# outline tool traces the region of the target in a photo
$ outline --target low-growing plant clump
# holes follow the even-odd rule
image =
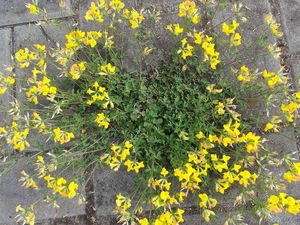
[[[300,93],[293,90],[289,79],[282,68],[278,71],[261,70],[231,59],[234,63],[226,65],[226,55],[221,55],[224,48],[233,53],[237,59],[249,49],[239,30],[242,23],[247,22],[244,5],[240,3],[233,4],[232,16],[216,26],[212,26],[206,21],[214,17],[215,12],[231,6],[223,1],[205,0],[185,0],[179,3],[177,23],[167,25],[165,31],[170,37],[170,49],[158,62],[154,62],[161,46],[155,46],[155,28],[159,22],[165,20],[155,8],[137,10],[127,8],[121,0],[99,0],[91,3],[84,19],[100,26],[98,30],[83,31],[77,28],[66,34],[66,43],[52,48],[39,44],[18,50],[15,55],[16,65],[6,68],[7,74],[0,77],[0,94],[8,94],[17,84],[17,95],[8,111],[13,122],[0,127],[0,138],[17,153],[37,148],[32,157],[33,161],[27,165],[35,168],[35,172],[21,171],[22,186],[36,191],[48,189],[46,196],[29,206],[17,205],[18,220],[30,224],[35,224],[35,206],[42,201],[59,208],[57,200],[61,198],[78,198],[80,204],[85,202],[84,187],[87,181],[83,173],[90,168],[107,166],[114,171],[124,168],[127,172],[140,175],[136,178],[137,201],[131,201],[131,196],[116,195],[116,211],[120,224],[160,225],[184,223],[185,201],[191,195],[200,209],[202,216],[206,222],[216,224],[218,200],[237,189],[234,205],[247,205],[246,212],[251,205],[251,212],[263,220],[268,220],[272,213],[289,213],[295,215],[300,212],[300,200],[286,194],[286,183],[300,182],[300,162],[295,161],[292,154],[280,155],[268,147],[267,133],[278,132],[283,128],[296,126],[300,104]],[[279,61],[280,49],[267,38],[262,37],[260,51]],[[265,32],[270,32],[277,38],[281,36],[280,26],[270,14],[265,17]],[[225,219],[225,224],[243,224],[243,209]],[[30,13],[43,16],[49,22],[46,12],[38,7],[38,0],[27,4]],[[257,108],[254,116],[250,115],[249,108],[257,103],[262,104],[266,111]],[[134,46],[135,53],[127,51],[123,44],[124,38]],[[273,166],[283,166],[287,170],[282,174],[272,173]],[[15,68],[21,68],[26,77],[15,77]],[[4,159],[14,161],[15,155],[9,155]],[[132,58],[132,67],[125,63]],[[71,176],[64,175],[71,170]]]

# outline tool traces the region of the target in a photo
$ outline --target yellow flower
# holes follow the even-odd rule
[[[249,132],[245,135],[244,133],[243,136],[242,135],[241,140],[243,140],[243,142],[246,142],[246,148],[247,152],[252,153],[257,151],[258,149],[259,142],[260,138],[260,136],[258,136],[251,132]]]
[[[9,85],[13,85],[15,83],[15,79],[11,76],[7,76],[6,79],[6,80]]]
[[[209,222],[210,221],[210,217],[215,215],[215,214],[212,210],[206,209],[204,209],[202,213],[202,217],[204,218],[206,222]]]
[[[144,19],[144,17],[141,11],[140,13],[134,10],[130,10],[126,9],[124,11],[124,17],[129,20],[127,21],[131,24],[131,28],[134,29],[138,28],[143,21]]]
[[[97,44],[98,38],[99,40],[102,36],[102,34],[103,33],[94,31],[90,31],[86,33],[86,37],[83,39],[83,43],[87,46],[91,46],[89,47],[94,48]]]
[[[101,70],[99,74],[102,75],[111,75],[115,74],[116,70],[116,67],[109,63],[108,64],[102,65],[100,68]]]
[[[256,180],[258,176],[254,173],[252,174],[247,170],[243,170],[245,171],[242,171],[238,174],[239,178],[239,183],[245,187],[246,187],[250,184],[248,183],[255,184],[256,182]]]
[[[290,166],[290,170],[284,173],[284,179],[288,181],[289,182],[295,182],[300,181],[300,162],[296,162],[294,163]]]
[[[253,77],[253,75],[252,75],[247,67],[243,65],[240,69],[240,73],[237,77],[238,80],[244,83],[248,83],[252,80],[256,78],[257,77]]]
[[[167,26],[167,30],[168,30],[174,34],[176,36],[180,35],[179,34],[183,33],[184,29],[182,27],[181,28],[179,24],[170,24]]]
[[[71,132],[67,132],[63,131],[62,132],[60,128],[55,128],[54,130],[53,128],[54,138],[55,141],[61,143],[59,144],[64,144],[70,142],[71,139],[75,138],[74,134]]]
[[[232,24],[223,23],[222,26],[222,30],[228,37],[231,34],[235,34],[236,29],[239,27],[239,23],[235,20],[234,21],[233,19]]]
[[[127,197],[125,197],[120,194],[119,194],[115,197],[117,198],[116,201],[116,208],[118,211],[122,210],[126,211],[127,210],[131,207],[131,202],[130,198],[126,196]]]
[[[198,14],[198,10],[194,1],[189,0],[185,0],[179,4],[179,9],[178,16],[180,17],[184,17],[188,18],[191,22],[195,24],[199,23],[200,19],[200,18]]]
[[[119,0],[111,0],[109,4],[110,7],[115,11],[119,12],[123,9],[125,5],[124,2],[123,2]]]
[[[217,204],[217,200],[212,198],[209,198],[207,194],[205,193],[201,194],[198,195],[198,196],[200,199],[200,205],[199,203],[200,208],[206,208],[210,209],[215,207]]]
[[[280,37],[284,34],[280,31],[279,30],[280,24],[276,22],[272,15],[273,14],[268,14],[265,18],[265,23],[268,25],[275,37]]]
[[[139,219],[139,221],[140,225],[149,225],[149,222],[147,218],[142,218],[144,219]]]
[[[88,21],[96,21],[102,23],[104,22],[104,20],[102,12],[100,10],[106,7],[106,3],[105,0],[99,0],[100,5],[95,3],[96,2],[92,2],[90,7],[87,11],[84,18]]]
[[[73,64],[70,69],[70,72],[69,72],[72,78],[72,79],[77,80],[78,80],[83,73],[86,69],[85,62],[81,62],[78,64]]]
[[[202,35],[204,34],[201,32],[197,33],[195,33],[194,36],[194,42],[199,45],[201,45],[203,40]]]
[[[238,33],[236,33],[232,35],[230,39],[231,45],[236,46],[242,45],[241,44],[241,35]]]
[[[282,120],[278,117],[280,116],[272,116],[272,117],[271,121],[266,124],[264,130],[266,132],[270,130],[273,130],[275,132],[279,132],[279,128],[278,124],[282,122]]]
[[[288,121],[289,122],[293,122],[295,117],[295,115],[300,106],[299,105],[297,102],[291,101],[293,102],[291,102],[287,104],[282,104],[281,106],[281,110],[285,116]]]
[[[213,38],[209,36],[206,36],[201,46],[204,51],[204,61],[209,61],[210,63],[211,68],[215,70],[217,65],[220,63],[219,56],[219,51],[218,53],[215,49],[215,44],[213,42]]]
[[[193,54],[193,46],[192,46],[187,43],[187,39],[185,37],[184,40],[183,38],[181,42],[182,44],[181,50],[180,48],[177,52],[177,53],[182,55],[182,58],[185,59],[188,57],[192,56]]]
[[[39,189],[36,183],[32,177],[33,176],[28,175],[24,170],[22,172],[21,170],[22,177],[18,180],[21,182],[22,182],[24,183],[20,186],[27,188],[31,188],[37,190]]]
[[[71,198],[75,197],[77,193],[76,192],[78,188],[78,184],[72,181],[72,182],[69,183],[68,188],[68,192],[67,197],[71,199]]]
[[[144,164],[143,162],[139,162],[128,160],[127,159],[124,163],[124,164],[127,168],[128,173],[129,172],[134,170],[137,174],[141,168],[144,168]]]
[[[163,177],[167,177],[165,176],[169,174],[169,173],[166,169],[166,168],[163,167],[160,173]]]
[[[204,138],[205,136],[203,132],[199,131],[196,135],[197,138],[200,139]]]
[[[29,3],[25,5],[28,9],[30,13],[30,14],[37,15],[39,14],[39,9],[37,5],[30,3]]]
[[[218,94],[222,92],[224,90],[215,88],[216,84],[211,84],[207,86],[206,89],[207,90],[211,93],[214,94]]]
[[[104,114],[105,113],[100,113],[97,115],[97,119],[96,117],[95,121],[98,125],[99,127],[101,126],[105,128],[106,129],[107,129],[109,125],[110,119],[107,118]]]

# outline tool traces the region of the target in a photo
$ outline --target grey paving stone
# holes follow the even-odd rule
[[[295,53],[296,54],[291,54],[291,64],[293,71],[292,69],[293,74],[294,82],[297,88],[299,89],[300,85],[300,50],[299,48],[299,52]]]
[[[281,12],[281,16],[283,24],[282,24],[284,28],[288,43],[290,52],[292,54],[297,52],[300,51],[300,37],[299,39],[300,33],[300,25],[299,27],[300,21],[300,1],[298,0],[290,0],[286,1],[278,0],[280,7]]]
[[[0,46],[0,73],[1,73],[5,76],[9,72],[5,71],[5,66],[10,66],[11,64],[11,56],[12,42],[11,44],[12,38],[12,32],[10,28],[6,28],[8,29],[0,29],[0,39],[2,43]],[[7,90],[5,94],[1,95],[0,96],[0,118],[1,118],[0,122],[0,126],[5,124],[6,122],[7,114],[5,111],[9,105],[10,100],[11,102],[12,96],[12,90]]]
[[[112,215],[115,205],[116,195],[120,193],[124,196],[131,196],[134,191],[134,185],[133,177],[131,173],[130,174],[124,171],[119,170],[117,173],[113,171],[108,168],[99,169],[95,170],[94,175],[94,189],[95,205],[97,217],[106,216]]]
[[[239,46],[240,51],[236,53],[240,56],[238,58],[233,54],[229,59],[225,58],[225,64],[232,63],[232,56],[236,62],[232,64],[240,66],[243,64],[253,69],[257,68],[261,70],[266,69],[273,71],[279,70],[280,66],[279,61],[275,60],[268,54],[266,49],[262,52],[262,47],[259,45],[261,37],[268,37],[268,43],[274,44],[276,41],[269,30],[264,29],[264,19],[267,14],[271,12],[271,7],[268,0],[257,1],[247,0],[243,4],[250,9],[242,11],[248,19],[246,23],[241,23],[237,30],[241,34],[242,38],[242,44],[243,45]],[[222,26],[221,24],[226,20],[227,23],[231,23],[233,14],[232,10],[232,4],[224,10],[219,10],[214,17],[213,22],[212,20],[213,25],[217,31],[221,32]],[[227,53],[228,46],[221,46],[222,53]],[[250,47],[244,48],[245,45]]]
[[[289,49],[289,53],[292,55],[291,60],[291,65],[293,74],[292,75],[295,80],[294,82],[297,88],[299,89],[300,85],[299,81],[300,77],[300,56],[299,58],[300,50],[300,37],[299,39],[300,33],[300,1],[298,0],[294,0],[284,1],[278,0],[278,3],[280,7],[282,25],[285,32],[286,38],[288,45]]]
[[[204,220],[203,220],[201,215],[199,214],[195,215],[183,215],[184,221],[182,224],[187,225],[200,225],[204,224]]]
[[[26,9],[25,4],[27,2],[31,2],[31,1],[9,0],[1,0],[0,13],[0,27],[7,26],[9,26],[21,23],[21,24],[34,21],[41,19],[41,17],[36,16],[29,13],[27,7]],[[45,9],[46,9],[50,18],[59,18],[63,17],[70,16],[73,14],[71,8],[71,2],[70,0],[66,0],[65,9],[59,8],[59,1],[57,0],[41,0],[40,3],[40,8]]]
[[[45,186],[44,182],[41,183],[43,188],[38,192],[34,190],[25,189],[20,186],[21,184],[18,180],[21,178],[20,171],[25,170],[29,174],[34,174],[34,167],[28,166],[29,158],[24,157],[17,160],[16,164],[12,165],[8,173],[0,177],[0,224],[14,224],[16,215],[15,208],[18,204],[22,204],[22,206],[26,207],[38,200],[43,200],[43,195],[50,192]],[[44,203],[42,204],[38,203],[35,207],[37,220],[44,220],[48,219],[68,217],[68,216],[83,215],[85,214],[85,206],[83,205],[79,206],[77,203],[78,199],[76,197],[73,199],[65,199],[59,198],[58,203],[60,206],[60,208],[56,209],[49,207]],[[1,171],[9,166],[9,164],[2,164],[0,167]]]

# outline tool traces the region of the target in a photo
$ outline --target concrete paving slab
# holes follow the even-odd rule
[[[8,72],[6,71],[5,70],[5,66],[10,66],[11,64],[11,60],[12,40],[12,31],[9,27],[5,29],[0,29],[0,39],[2,43],[0,46],[0,73],[6,76]],[[0,95],[0,118],[1,118],[0,122],[0,126],[4,125],[6,123],[7,113],[4,111],[8,108],[9,104],[9,103],[12,99],[12,88],[11,90],[7,90],[3,95]]]
[[[295,85],[298,87],[299,90],[300,84],[300,48],[299,51],[297,53],[291,54],[291,61],[290,59],[291,65],[293,70],[292,71]],[[300,20],[299,23],[300,25]]]
[[[285,31],[286,36],[289,47],[289,50],[291,54],[295,53],[299,51],[300,51],[300,37],[299,39],[300,33],[300,0],[290,0],[286,1],[278,0],[278,1],[280,8],[282,21],[282,25]]]
[[[19,171],[25,170],[29,174],[34,174],[34,168],[28,164],[32,159],[24,157],[17,160],[16,164],[11,167],[8,173],[0,177],[0,224],[15,224],[15,217],[16,215],[15,208],[18,204],[22,204],[25,208],[38,200],[41,202],[43,202],[43,198],[44,194],[49,193],[49,189],[47,190],[44,182],[41,183],[43,188],[39,191],[31,190],[22,188],[19,180],[21,176]],[[78,200],[76,197],[73,199],[66,199],[58,198],[58,203],[61,208],[55,209],[50,206],[48,207],[46,203],[39,203],[35,206],[36,212],[36,219],[39,220],[43,219],[44,220],[56,218],[61,218],[70,216],[81,215],[85,215],[85,205],[78,206]],[[0,170],[9,165],[7,164],[0,165]],[[68,171],[64,174],[70,174]]]
[[[284,32],[286,36],[286,40],[288,44],[289,50],[291,57],[290,61],[292,69],[292,78],[293,76],[295,86],[299,89],[300,85],[299,81],[300,77],[300,37],[299,39],[300,33],[300,0],[293,0],[285,1],[277,0],[277,4],[279,5],[280,9],[280,13],[282,25]]]
[[[107,168],[99,169],[94,171],[94,189],[95,205],[97,217],[108,216],[113,215],[113,211],[115,206],[116,195],[120,193],[124,196],[128,195],[131,196],[134,191],[134,178],[130,172],[130,174],[125,171],[120,170],[116,172]]]
[[[0,27],[8,26],[12,26],[18,24],[22,24],[39,20],[41,19],[41,17],[30,14],[24,4],[32,1],[9,0],[1,0],[0,13]],[[73,15],[71,7],[71,0],[65,0],[65,8],[59,8],[59,0],[41,0],[39,5],[41,9],[46,9],[50,18],[59,18]]]

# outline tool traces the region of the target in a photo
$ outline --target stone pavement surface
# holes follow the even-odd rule
[[[63,42],[65,33],[70,29],[74,21],[78,21],[81,29],[98,29],[95,25],[85,22],[83,18],[85,11],[90,4],[91,0],[67,0],[65,9],[59,9],[57,0],[40,0],[42,6],[46,8],[51,18],[58,18],[62,25],[60,29],[56,27],[46,25],[41,28],[31,25],[41,18],[29,14],[24,5],[24,1],[18,0],[0,0],[0,65],[10,65],[12,56],[18,48],[28,47],[34,43],[41,43],[51,47],[54,41]],[[287,45],[287,56],[284,61],[289,67],[289,75],[293,80],[295,87],[299,88],[300,70],[300,0],[246,0],[245,2],[253,9],[248,27],[242,31],[247,40],[255,42],[257,33],[253,31],[255,27],[262,23],[265,15],[271,12],[282,23],[284,34],[283,40]],[[94,204],[95,214],[98,225],[112,225],[117,223],[112,214],[114,202],[114,196],[121,191],[125,194],[131,192],[132,186],[132,177],[106,170],[95,172],[93,179]],[[20,188],[19,173],[26,158],[18,160],[13,170],[2,177],[0,181],[0,225],[14,225],[15,207],[19,202],[30,203],[36,197],[35,193],[29,192]],[[78,206],[76,202],[67,200],[62,203],[61,209],[55,210],[48,208],[42,208],[37,216],[41,225],[59,225],[72,224],[85,225],[92,224],[86,218],[87,209],[83,206]],[[178,0],[126,0],[125,2],[136,8],[149,7],[154,3],[162,12],[162,17],[167,18],[168,22],[162,22],[160,29],[155,30],[157,38],[157,44],[164,46],[168,41],[168,37],[164,32],[165,25],[174,20],[177,10]],[[270,145],[281,151],[288,153],[298,150],[297,142],[298,136],[292,131],[287,131],[282,135],[271,137]],[[258,58],[254,49],[249,58],[249,63],[254,63],[259,67],[277,70],[279,65],[264,58]],[[269,222],[280,221],[280,225],[295,225],[300,224],[300,217],[280,216]],[[205,224],[198,212],[191,210],[184,224],[189,225]],[[19,99],[23,99],[19,94],[19,84],[16,84],[16,93],[8,93],[0,98],[4,105],[7,105],[14,95]],[[223,11],[216,16],[212,23],[217,24],[227,17],[229,12]],[[300,197],[300,186],[291,186],[289,190]],[[258,225],[258,220],[250,216],[245,219],[251,225]],[[232,206],[226,205],[224,200],[224,209],[219,214],[230,210]],[[17,76],[25,76],[17,68]],[[2,112],[0,124],[5,120],[5,116]],[[8,164],[1,164],[0,169],[7,168]],[[222,224],[222,215],[216,224]],[[0,73],[5,68],[0,66]],[[33,147],[32,151],[37,150]],[[55,68],[52,73],[55,74]],[[274,39],[274,43],[278,41]]]

